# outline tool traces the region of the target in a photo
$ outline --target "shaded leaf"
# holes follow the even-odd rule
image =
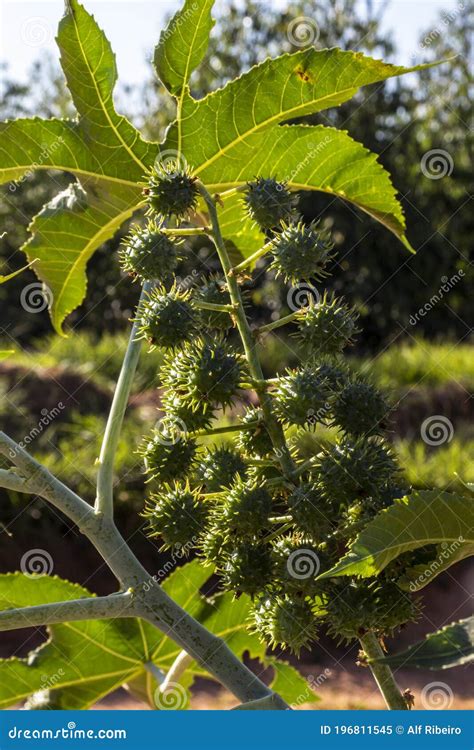
[[[444,669],[460,666],[474,660],[474,616],[453,623],[437,631],[426,636],[425,639],[411,646],[404,651],[397,654],[387,656],[376,661],[385,663],[392,667],[413,667],[433,670]]]
[[[394,559],[405,552],[432,544],[446,545],[447,554],[438,567],[423,585],[455,562],[474,553],[474,500],[448,493],[434,490],[415,492],[408,496],[395,500],[394,504],[382,511],[369,523],[352,544],[348,553],[330,570],[322,574],[318,578],[327,578],[343,575],[355,575],[365,577],[377,575]]]

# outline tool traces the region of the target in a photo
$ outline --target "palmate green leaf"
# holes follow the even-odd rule
[[[344,575],[354,575],[364,577],[377,575],[394,559],[403,553],[431,544],[442,545],[445,555],[439,562],[439,567],[433,568],[428,562],[423,580],[419,580],[417,586],[410,585],[410,589],[419,588],[426,584],[442,571],[459,560],[474,554],[474,499],[434,490],[415,492],[408,496],[395,500],[394,504],[382,511],[369,523],[352,544],[348,553],[330,570],[319,576],[320,579]]]
[[[386,225],[409,247],[404,234],[405,226],[403,215],[388,175],[381,166],[365,176],[365,183],[353,186],[358,169],[350,170],[350,159],[362,159],[363,148],[342,133],[339,139],[349,139],[342,147],[329,130],[327,143],[321,144],[324,137],[319,130],[314,133],[315,147],[309,147],[312,138],[300,128],[282,133],[277,126],[281,123],[340,104],[353,96],[361,86],[420,69],[390,65],[354,52],[310,49],[264,62],[221,89],[198,101],[188,98],[183,101],[180,118],[170,130],[163,148],[176,150],[184,155],[190,166],[210,190],[220,191],[240,185],[258,174],[277,176],[288,181],[292,188],[323,190],[351,201]],[[330,160],[322,180],[316,173],[324,159]],[[338,160],[336,148],[343,148],[345,152],[344,165]],[[331,168],[334,159],[336,176]]]
[[[397,654],[390,655],[376,661],[387,664],[392,667],[411,667],[422,668],[431,670],[446,669],[466,664],[474,660],[474,615],[444,627],[440,630],[429,634],[421,641],[414,644],[404,651]]]
[[[113,91],[117,77],[115,59],[107,40],[95,21],[76,0],[70,0],[59,28],[58,42],[61,52],[61,62],[79,117],[72,121],[31,119],[0,123],[0,181],[18,180],[34,169],[56,169],[71,172],[80,180],[80,187],[75,185],[48,204],[30,227],[34,234],[25,247],[29,259],[39,258],[36,271],[49,290],[52,303],[50,311],[54,326],[60,332],[63,319],[82,302],[86,286],[85,271],[86,263],[97,247],[113,236],[120,225],[142,204],[141,183],[154,162],[158,146],[144,141],[137,130],[123,117],[116,113],[113,102]]]
[[[109,692],[143,670],[141,642],[137,621],[131,620],[73,622],[49,626],[50,640],[25,659],[14,658],[0,660],[0,709],[9,706],[25,698],[33,692],[49,688],[61,689],[61,704],[63,708],[79,708],[78,702],[86,696],[93,702],[105,692]],[[28,606],[91,596],[86,589],[55,577],[30,577],[15,573],[0,576],[0,609]],[[67,687],[72,690],[69,701]]]
[[[56,703],[63,709],[86,709],[118,687],[127,684],[133,693],[148,701],[151,707],[157,708],[153,698],[158,683],[145,665],[152,664],[165,673],[181,651],[178,646],[145,621],[131,618],[65,623],[48,626],[49,640],[25,659],[14,658],[0,660],[0,709],[15,704],[35,692],[46,689],[53,690]],[[235,602],[230,593],[217,596],[211,603],[198,592],[213,571],[196,560],[173,571],[162,584],[164,590],[181,606],[215,634],[222,638],[240,659],[246,653],[265,662],[265,646],[256,635],[248,632],[249,598],[244,596]],[[30,577],[16,573],[0,575],[0,609],[26,606],[92,596],[87,589],[55,577]],[[197,676],[210,676],[203,668],[193,662],[179,681],[186,690]],[[286,690],[290,690],[291,679],[288,673]]]
[[[62,323],[67,314],[76,308],[85,297],[87,280],[86,273],[87,262],[98,247],[115,234],[120,227],[137,209],[140,198],[135,187],[113,183],[97,186],[89,184],[86,190],[80,183],[72,183],[69,187],[46,204],[29,226],[32,235],[24,247],[29,257],[37,259],[35,270],[49,289],[48,298],[52,300],[50,312],[52,322],[57,331],[61,332]]]
[[[275,659],[267,659],[266,664],[274,669],[274,677],[271,683],[272,689],[282,697],[290,706],[297,707],[303,704],[319,701],[320,699],[311,686],[311,680],[304,677],[291,665],[285,662]]]
[[[210,33],[214,25],[211,13],[215,0],[185,0],[183,7],[171,18],[165,30],[161,33],[159,42],[155,50],[154,61],[156,70],[161,81],[172,94],[179,94],[187,85],[192,72],[202,60],[207,50]]]

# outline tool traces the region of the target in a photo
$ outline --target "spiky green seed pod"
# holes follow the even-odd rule
[[[386,486],[381,488],[375,496],[361,498],[352,503],[341,512],[336,534],[337,538],[343,538],[347,544],[357,536],[357,535],[370,521],[380,511],[392,505],[394,499],[402,497],[409,492],[409,488],[390,483]]]
[[[227,529],[223,528],[222,521],[219,517],[218,513],[211,512],[211,519],[213,516],[215,520],[210,523],[199,538],[198,547],[198,554],[203,560],[205,564],[212,564],[222,569],[225,564],[225,560],[232,550],[235,545],[235,539]]]
[[[247,184],[244,200],[248,214],[258,225],[264,231],[277,228],[284,222],[288,222],[291,218],[297,202],[297,197],[289,191],[285,182],[279,182],[273,178],[258,177],[255,181]]]
[[[258,409],[251,407],[246,412],[241,421],[243,425],[248,425],[256,422],[257,424],[253,427],[242,430],[239,434],[237,441],[239,447],[246,456],[261,458],[273,453],[273,445],[264,421],[262,412]]]
[[[144,281],[149,280],[156,280],[162,282],[169,281],[174,273],[179,259],[179,243],[166,235],[155,222],[149,222],[146,228],[135,225],[126,239],[124,245],[119,252],[120,263],[123,271]]]
[[[178,429],[181,426],[182,431],[189,433],[210,428],[214,417],[213,411],[207,403],[188,398],[186,399],[169,392],[163,399],[163,407],[167,418],[171,424],[175,423]]]
[[[255,483],[247,482],[238,477],[230,489],[224,496],[223,503],[220,509],[221,516],[224,526],[234,532],[237,537],[253,537],[257,535],[268,526],[268,521],[272,508],[272,499],[267,489]]]
[[[274,564],[273,571],[273,582],[282,592],[308,595],[313,596],[321,589],[321,585],[315,581],[320,569],[325,569],[321,560],[321,551],[312,539],[298,534],[292,534],[279,537],[272,542],[272,548]]]
[[[322,542],[330,535],[333,530],[334,524],[334,511],[330,502],[320,488],[314,484],[310,483],[305,483],[298,486],[288,497],[287,502],[288,508],[297,529],[303,533],[309,535],[315,540]]]
[[[197,466],[196,475],[199,481],[206,487],[206,491],[210,493],[218,492],[224,487],[229,487],[233,482],[236,476],[239,475],[243,478],[246,476],[247,466],[242,456],[231,447],[226,445],[216,447],[208,451],[203,457]]]
[[[358,436],[363,435],[367,436],[379,434],[383,430],[389,410],[388,404],[380,392],[370,384],[359,381],[347,383],[337,395],[332,406],[334,422],[344,433]]]
[[[162,368],[162,379],[165,386],[180,396],[187,399],[200,400],[209,405],[216,406],[225,406],[231,404],[235,396],[242,377],[243,366],[240,359],[225,342],[219,339],[212,341],[201,338],[197,338],[188,344],[173,357],[166,360]]]
[[[323,453],[319,457],[319,464],[317,468],[318,482],[325,496],[334,503],[336,508],[338,503],[349,505],[359,498],[370,497],[376,497],[397,472],[398,468],[389,448],[381,442],[360,438],[356,440],[344,439]]]
[[[329,400],[331,394],[326,381],[316,369],[307,366],[290,372],[284,377],[280,378],[277,388],[273,395],[275,406],[275,411],[279,419],[284,423],[290,425],[300,425],[310,429],[320,422],[324,422],[329,414],[330,405]]]
[[[369,630],[373,630],[380,636],[389,635],[399,626],[409,621],[416,620],[418,611],[417,604],[395,584],[391,582],[377,579],[365,579],[361,581],[353,581],[348,585],[336,585],[332,594],[327,596],[327,620],[331,634],[345,641],[356,639]]]
[[[332,356],[339,354],[348,344],[352,343],[353,336],[358,332],[356,324],[357,315],[334,296],[325,294],[320,302],[312,302],[306,307],[302,308],[298,317],[298,330],[296,334],[304,350],[310,353]]]
[[[264,641],[275,647],[279,646],[291,649],[294,653],[299,654],[301,648],[308,647],[317,639],[317,630],[313,613],[309,602],[302,597],[295,596],[291,597],[287,596],[269,596],[256,605],[253,612],[253,617],[255,629]]]
[[[164,217],[175,216],[179,219],[185,218],[196,209],[199,193],[196,181],[188,169],[184,169],[177,163],[171,163],[160,165],[154,169],[149,179],[148,187],[144,191],[151,210]]]
[[[194,296],[196,302],[224,305],[231,305],[231,300],[224,280],[217,278],[210,278],[207,282],[195,291]],[[233,324],[232,319],[228,312],[200,309],[199,314],[200,319],[206,328],[227,331]]]
[[[270,548],[264,544],[256,542],[247,542],[237,544],[226,558],[223,570],[223,582],[225,587],[238,593],[245,593],[252,597],[259,592],[270,582],[272,574],[272,557]]]
[[[275,271],[277,276],[282,276],[286,282],[295,284],[302,280],[307,282],[311,279],[321,280],[328,275],[325,269],[328,263],[333,257],[333,246],[329,232],[318,228],[314,222],[307,226],[302,222],[297,222],[284,226],[283,231],[272,240],[270,248],[273,258],[270,267]]]
[[[168,431],[166,427],[161,430],[155,430],[141,445],[138,452],[144,459],[146,472],[149,476],[162,482],[169,482],[177,476],[185,476],[190,471],[196,452],[196,442],[178,433],[172,425]]]
[[[181,291],[174,285],[171,290],[167,291],[162,287],[154,289],[145,300],[143,305],[139,320],[139,334],[154,346],[167,349],[174,349],[181,346],[196,334],[198,319],[191,303],[189,291]]]
[[[163,549],[178,545],[190,549],[194,546],[206,523],[208,510],[199,497],[199,491],[191,489],[190,484],[176,481],[169,485],[165,485],[159,492],[153,493],[148,498],[144,515],[148,519],[151,532],[150,536],[160,536],[164,541]]]

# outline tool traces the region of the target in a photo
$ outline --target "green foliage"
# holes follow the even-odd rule
[[[373,519],[354,542],[346,556],[333,568],[323,574],[322,578],[343,575],[356,575],[364,577],[379,574],[393,560],[404,552],[417,549],[428,544],[440,545],[438,563],[435,568],[425,565],[425,575],[413,581],[411,588],[421,588],[435,576],[459,560],[472,554],[473,550],[472,530],[474,526],[474,500],[444,492],[434,491],[420,491],[397,500]]]
[[[426,635],[425,639],[414,644],[404,651],[396,654],[389,655],[378,661],[393,667],[413,667],[434,670],[451,668],[471,662],[474,658],[474,617],[470,617],[448,625],[437,631]]]
[[[104,33],[77,0],[69,2],[58,33],[61,62],[79,120],[20,120],[1,124],[3,148],[0,169],[3,181],[21,179],[27,170],[55,168],[73,173],[79,180],[87,178],[87,189],[77,181],[46,205],[32,224],[33,235],[26,248],[30,259],[39,258],[34,270],[53,292],[52,321],[59,331],[65,316],[80,304],[85,294],[85,268],[94,251],[143,205],[141,191],[145,174],[151,174],[158,156],[157,186],[153,177],[149,197],[153,201],[153,191],[174,176],[160,173],[159,154],[173,150],[192,166],[192,175],[185,179],[187,194],[174,195],[178,214],[195,206],[194,177],[199,177],[211,191],[243,186],[259,172],[281,181],[288,178],[281,166],[283,154],[289,175],[297,174],[297,179],[288,179],[288,188],[321,190],[351,201],[386,225],[406,243],[404,217],[387,173],[364,148],[345,133],[323,126],[278,125],[341,103],[354,95],[359,87],[408,72],[413,69],[393,66],[351,52],[309,49],[264,62],[219,91],[198,100],[192,98],[186,85],[193,67],[201,60],[212,24],[210,15],[211,3],[198,4],[198,19],[188,13],[184,24],[197,23],[187,46],[179,52],[169,52],[182,30],[177,20],[171,22],[169,33],[164,33],[155,56],[158,71],[174,94],[179,93],[179,114],[162,147],[145,141],[135,128],[113,108],[113,92],[117,76],[114,55]],[[231,125],[222,113],[234,110],[239,112]],[[284,99],[273,96],[275,85],[286,91]],[[169,213],[172,204],[158,203],[158,210]],[[273,143],[271,153],[264,153],[269,137]],[[62,232],[61,248],[54,240]],[[27,142],[25,150],[17,144]],[[258,158],[249,158],[249,151]]]

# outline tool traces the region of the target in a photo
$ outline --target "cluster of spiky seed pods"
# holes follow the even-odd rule
[[[139,335],[165,352],[160,375],[165,416],[140,446],[150,487],[145,513],[151,534],[160,538],[167,549],[179,544],[191,548],[219,573],[222,588],[252,597],[254,627],[268,643],[298,651],[314,642],[321,627],[342,639],[356,638],[369,629],[382,636],[416,615],[416,604],[396,585],[402,573],[400,565],[387,567],[382,577],[362,581],[340,578],[319,580],[317,575],[338,561],[352,539],[375,514],[406,493],[395,458],[383,436],[389,410],[383,395],[370,383],[352,374],[341,355],[357,333],[357,315],[339,299],[327,294],[295,312],[293,322],[305,359],[302,365],[266,382],[253,383],[244,350],[238,345],[227,275],[211,276],[185,292],[175,282],[174,275],[184,251],[178,231],[168,232],[164,222],[188,220],[200,201],[199,187],[192,174],[175,166],[154,171],[146,191],[151,219],[145,229],[134,228],[121,254],[123,270],[141,279],[157,282],[140,310]],[[334,254],[329,235],[315,224],[305,225],[297,214],[295,195],[281,181],[259,177],[243,191],[242,209],[260,228],[271,259],[268,269],[290,283],[325,279]],[[301,456],[293,439],[287,444],[291,469],[282,465],[280,451],[260,405],[248,405],[235,421],[224,442],[208,447],[212,423],[227,409],[249,404],[247,389],[253,385],[266,400],[283,437],[325,425],[338,429],[338,438],[311,459]],[[238,284],[246,284],[245,274],[238,274]]]

